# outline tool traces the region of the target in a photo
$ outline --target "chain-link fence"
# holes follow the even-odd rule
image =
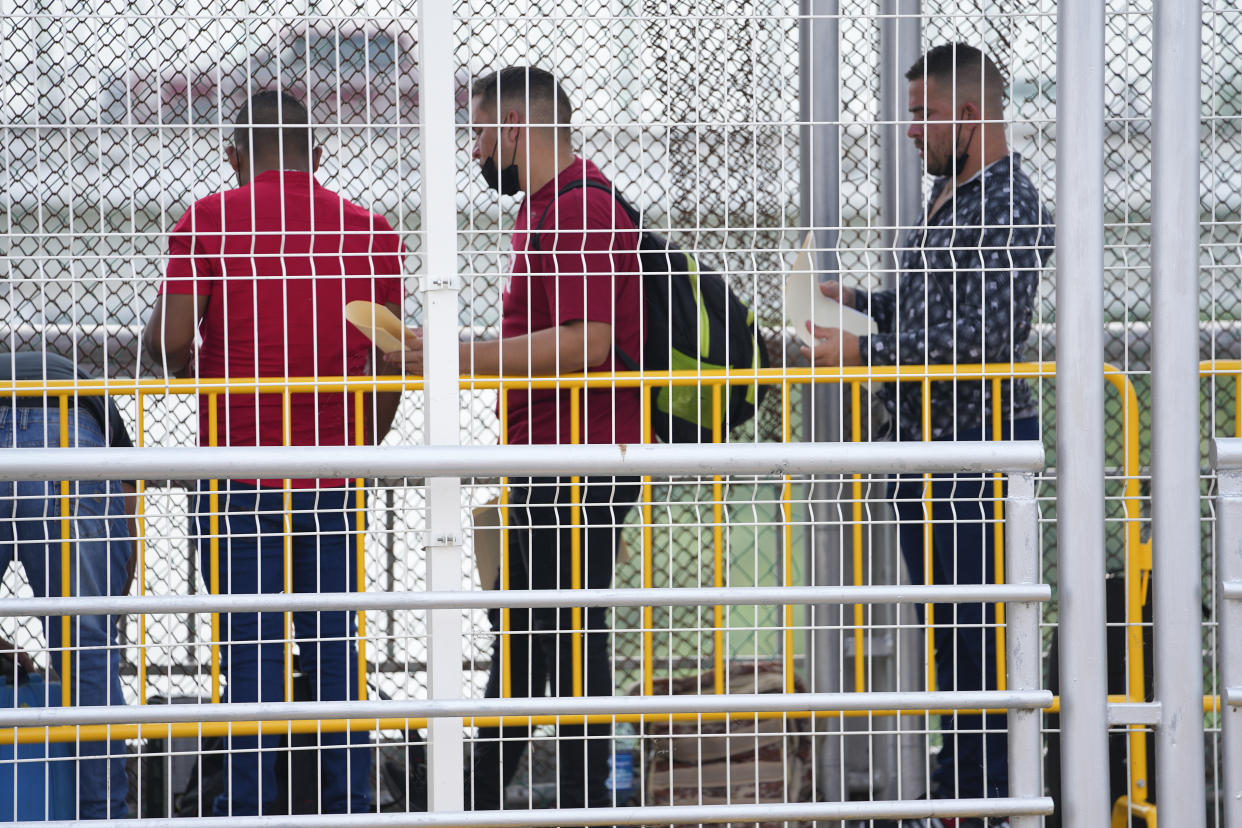
[[[425,82],[418,65],[416,4],[345,2],[260,3],[223,13],[207,4],[186,4],[173,13],[157,4],[99,2],[88,8],[42,1],[0,18],[7,79],[1,96],[0,307],[5,347],[57,350],[104,378],[147,376],[137,337],[163,275],[168,230],[193,200],[232,185],[222,152],[247,89],[280,85],[307,99],[325,157],[318,180],[393,223],[408,250],[407,273],[421,273],[419,90]],[[518,62],[556,69],[572,92],[575,147],[601,167],[656,226],[720,271],[754,307],[775,365],[796,365],[803,358],[783,318],[780,279],[805,226],[799,158],[805,128],[799,108],[799,10],[792,2],[617,0],[589,10],[568,2],[456,2],[454,93],[461,111],[456,158],[462,336],[496,335],[513,202],[485,192],[469,154],[469,84],[485,71]],[[1106,51],[1106,362],[1114,364],[1136,389],[1137,412],[1117,393],[1106,398],[1110,572],[1136,577],[1126,529],[1145,517],[1149,435],[1152,40],[1151,5],[1117,0],[1108,4]],[[1238,359],[1242,284],[1242,95],[1238,94],[1242,11],[1221,2],[1204,8],[1201,221],[1202,356],[1206,360]],[[893,269],[880,188],[883,65],[876,3],[840,2],[838,43],[812,45],[835,53],[840,96],[837,254],[842,272],[862,285],[880,286]],[[1056,130],[1056,4],[1044,1],[1018,9],[982,0],[925,3],[918,16],[921,46],[960,40],[985,46],[1009,78],[1009,137],[1046,202],[1055,207],[1055,153],[1087,150]],[[708,485],[670,486],[653,494],[666,513],[651,552],[669,587],[712,583],[702,552],[716,516],[723,516],[732,583],[761,585],[802,579],[804,531],[785,549],[777,485],[731,483],[721,496]],[[200,695],[208,675],[208,615],[125,622],[127,690],[138,695],[138,643],[145,643],[145,696]],[[366,567],[370,583],[385,589],[422,589],[422,491],[380,480],[371,487]],[[181,595],[204,589],[191,546],[186,489],[175,484],[147,489],[144,589]],[[425,630],[417,616],[380,612],[368,619],[369,654],[377,688],[394,697],[422,694]],[[669,672],[701,668],[708,622],[697,608],[658,610],[653,617]],[[143,445],[193,445],[197,409],[193,395],[152,396],[141,413]],[[786,412],[775,393],[735,441],[778,441],[787,420],[798,439],[813,418],[832,415],[795,393]],[[732,618],[728,652],[739,659],[772,652],[782,619],[758,609]],[[463,443],[492,444],[501,436],[493,391],[462,395]],[[1238,413],[1233,379],[1204,380],[1204,437],[1233,433]],[[1031,359],[1057,359],[1053,282],[1041,283]],[[615,618],[618,687],[636,681],[638,666],[625,660],[644,622],[638,610],[620,609]],[[1055,469],[1041,481],[1045,582],[1055,584]],[[474,612],[464,656],[480,689],[490,638],[482,612]],[[418,443],[423,429],[422,395],[408,395],[391,442]],[[1137,415],[1139,512],[1129,511],[1124,426]],[[1048,378],[1037,383],[1050,466],[1055,466],[1055,387]],[[485,513],[501,492],[496,480],[470,486],[465,503]],[[618,569],[617,585],[640,585],[639,562],[633,557]],[[404,298],[406,319],[421,319],[420,293],[410,288]],[[1213,607],[1206,606],[1204,647],[1214,653]],[[1212,576],[1209,520],[1204,521],[1205,585]],[[130,424],[140,413],[130,397],[117,396]],[[32,621],[19,638],[28,645],[42,635]],[[5,588],[15,595],[26,589],[12,571]],[[636,526],[625,533],[634,549],[642,543]],[[477,583],[471,566],[464,567],[462,586]],[[1205,692],[1213,692],[1210,661],[1205,661]]]

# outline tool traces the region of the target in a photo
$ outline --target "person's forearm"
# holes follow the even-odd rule
[[[462,343],[459,347],[460,370],[464,374],[482,375],[529,376],[541,375],[548,376],[557,374],[555,342],[550,344],[542,337],[526,335],[498,340],[477,341],[469,343]]]
[[[182,377],[191,365],[191,360],[193,353],[193,341],[186,345],[169,345],[161,330],[154,330],[149,326],[144,337],[147,353],[154,363],[162,367],[168,375]]]
[[[165,313],[166,296],[161,296],[156,302],[143,334],[143,340],[146,352],[153,362],[163,368],[167,375],[182,377],[191,372],[194,349],[193,319],[189,322],[187,335],[187,326],[184,319],[180,328],[173,331],[168,330],[169,318]]]
[[[136,517],[137,511],[137,492],[135,484],[121,482],[123,508],[125,515],[125,520],[129,538],[126,542],[130,545],[130,553],[126,565],[126,578],[123,590],[120,594],[127,595],[129,594],[136,575],[138,532]]]
[[[192,346],[180,347],[168,347],[161,338],[152,342],[148,349],[148,353],[157,364],[162,366],[171,375],[180,376],[190,364],[192,353]]]
[[[898,364],[898,356],[901,364],[921,364],[923,355],[922,340],[898,334],[881,332],[860,338],[858,342],[860,365],[891,365]]]
[[[373,408],[375,412],[375,419],[374,423],[375,431],[373,442],[376,446],[382,442],[390,430],[401,401],[402,396],[401,392],[379,392],[374,396]]]
[[[167,363],[169,372],[176,378],[189,378],[194,376],[194,371],[193,348],[179,349],[171,353]]]
[[[870,364],[934,365],[971,364],[982,361],[981,340],[978,336],[965,336],[961,326],[943,323],[916,330],[905,330],[898,334],[882,333],[866,338],[867,353],[863,354],[864,358],[870,357]]]
[[[515,376],[555,376],[581,372],[602,363],[603,358],[591,365],[582,326],[567,325],[538,331],[531,334],[500,339],[465,343],[460,344],[460,369],[463,374]]]

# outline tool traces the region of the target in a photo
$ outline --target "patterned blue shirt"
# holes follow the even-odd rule
[[[856,307],[874,317],[879,333],[859,340],[864,362],[876,365],[906,364],[1005,363],[1021,361],[1030,329],[1040,273],[1054,246],[1054,225],[1030,180],[1021,169],[1019,155],[1013,154],[997,161],[960,186],[938,212],[908,234],[898,252],[899,271],[895,290],[856,293]],[[991,380],[932,381],[930,408],[931,440],[953,439],[970,429],[989,437],[992,388]],[[896,421],[898,440],[922,440],[922,383],[888,383],[878,392]],[[1001,383],[1002,413],[1006,420],[1038,414],[1037,404],[1025,379]],[[948,179],[938,179],[927,206],[928,213]]]

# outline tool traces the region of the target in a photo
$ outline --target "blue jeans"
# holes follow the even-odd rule
[[[132,546],[125,520],[124,503],[120,485],[113,481],[76,481],[70,483],[70,595],[94,597],[123,594]],[[21,562],[34,593],[40,597],[61,596],[62,564],[61,494],[59,482],[0,482],[0,574],[16,558]],[[60,649],[69,646],[73,653],[69,678],[72,702],[90,705],[125,704],[119,674],[120,653],[116,646],[116,616],[84,615],[70,618],[70,641],[63,641],[61,616],[41,619],[53,656],[53,668],[61,669]],[[77,742],[80,818],[126,818],[127,783],[124,741]],[[0,448],[37,448],[60,445],[60,415],[56,409],[0,406]],[[69,446],[98,447],[105,445],[101,427],[89,414],[69,412]]]
[[[293,592],[339,592],[356,589],[356,545],[361,516],[354,506],[355,488],[292,491],[290,513],[286,516],[283,490],[221,480],[219,496],[219,585],[221,593],[283,593],[285,533],[291,540],[290,578]],[[282,613],[234,613],[221,615],[221,663],[228,680],[223,700],[232,702],[281,701],[285,700],[284,622]],[[356,631],[353,612],[292,612],[301,670],[308,678],[316,701],[358,699]],[[230,738],[229,788],[213,802],[214,815],[256,815],[270,808],[277,792],[275,771],[277,736],[263,736],[261,753],[257,736],[235,736]],[[320,755],[322,775],[321,813],[366,812],[369,808],[370,735],[364,731],[349,734],[349,743],[365,747],[324,749]],[[211,500],[207,483],[201,483],[195,500],[199,552],[206,584],[211,584]],[[344,746],[346,733],[323,733],[319,738],[320,746]]]
[[[923,476],[898,476],[888,487],[899,518],[900,545],[912,584],[994,584],[994,504],[992,475],[932,475],[931,534],[931,578],[924,570],[924,531]],[[933,798],[1007,797],[1008,793],[1007,719],[1003,714],[955,714],[942,724],[943,745],[931,774]],[[974,691],[996,689],[995,604],[937,604],[933,607],[936,677],[938,690]],[[1039,419],[1028,416],[1003,426],[1002,439],[1039,440]],[[959,431],[958,441],[987,440],[982,429]],[[922,605],[916,607],[922,622]]]

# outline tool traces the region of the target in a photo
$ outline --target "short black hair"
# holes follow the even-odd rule
[[[904,76],[909,81],[933,78],[939,83],[955,85],[959,95],[972,98],[986,110],[1003,106],[1006,84],[1005,78],[994,61],[979,49],[964,43],[950,43],[936,46],[917,59]]]
[[[236,149],[256,154],[275,153],[283,148],[284,156],[294,158],[309,158],[313,147],[313,137],[308,110],[304,103],[289,92],[281,90],[263,90],[252,95],[242,107],[236,120],[232,140]],[[256,126],[270,123],[271,127]]]
[[[529,116],[544,119],[536,123],[544,125],[555,125],[567,131],[574,110],[568,95],[552,73],[542,68],[531,66],[510,66],[477,78],[472,85],[472,98],[479,98],[483,109],[495,108],[497,115],[497,124],[503,117],[502,107],[496,105],[499,99],[503,99],[503,110],[519,109]]]

